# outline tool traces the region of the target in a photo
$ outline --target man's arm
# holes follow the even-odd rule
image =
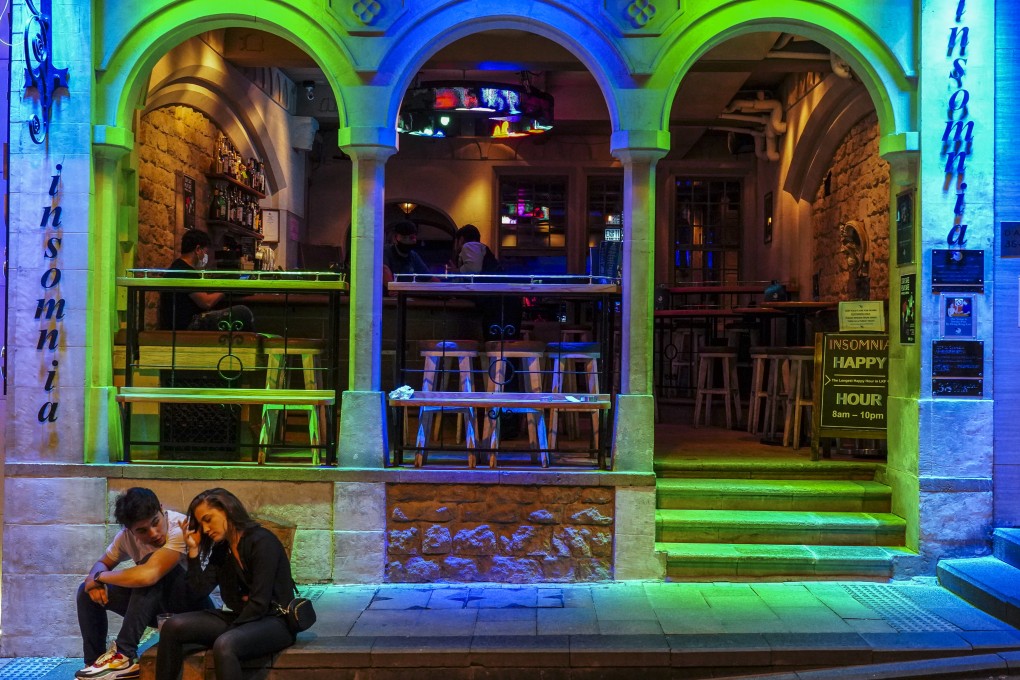
[[[206,292],[194,292],[190,294],[190,298],[202,309],[207,311],[211,309],[225,297],[225,293],[219,292],[212,293]]]
[[[108,570],[102,570],[98,575],[100,582],[130,588],[135,588],[151,586],[163,578],[179,561],[181,553],[165,548],[160,548],[153,553],[142,563],[126,569],[114,571]]]
[[[112,570],[116,565],[105,556],[96,561],[90,570],[85,580],[85,588],[87,592],[91,591],[97,588],[101,588],[103,584],[95,582],[95,577],[99,574],[104,571]]]

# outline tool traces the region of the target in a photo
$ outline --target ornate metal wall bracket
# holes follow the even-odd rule
[[[32,140],[37,144],[41,144],[46,140],[51,118],[54,94],[58,88],[68,88],[68,69],[56,69],[52,62],[52,43],[51,0],[40,0],[40,9],[36,8],[34,0],[25,0],[29,14],[24,31],[25,77],[25,89],[35,88],[38,93],[42,117],[34,113],[28,122]]]

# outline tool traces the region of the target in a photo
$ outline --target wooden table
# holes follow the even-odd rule
[[[838,308],[839,301],[778,301],[774,302],[766,302],[764,306],[790,316],[787,333],[792,339],[788,344],[801,347],[807,343],[806,332],[806,320],[809,315],[818,315],[826,311],[831,311]]]

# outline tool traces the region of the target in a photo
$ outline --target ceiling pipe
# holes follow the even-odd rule
[[[830,63],[834,74],[843,79],[853,79],[853,74],[851,68],[847,62],[840,57],[834,52],[830,52]]]
[[[738,112],[742,113],[753,112],[768,112],[770,118],[769,123],[775,133],[780,134],[785,133],[787,125],[783,118],[783,106],[778,100],[764,98],[764,93],[759,93],[759,99],[735,99],[722,111],[728,114]]]
[[[710,126],[708,130],[727,132],[731,133],[749,135],[753,137],[755,141],[755,156],[761,160],[765,160],[774,162],[779,160],[780,156],[776,143],[776,134],[770,133],[767,127],[764,131],[746,128],[719,126]]]

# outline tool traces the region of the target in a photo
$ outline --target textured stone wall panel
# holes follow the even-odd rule
[[[819,278],[820,299],[852,299],[857,297],[857,285],[851,279],[846,259],[840,252],[840,236],[838,227],[841,222],[852,221],[862,225],[868,240],[867,252],[869,299],[888,299],[889,275],[889,164],[879,156],[879,132],[876,114],[871,114],[855,124],[834,155],[830,169],[830,195],[825,196],[821,186],[812,207],[814,234],[814,269]]]
[[[511,583],[591,581],[613,578],[616,489],[596,487],[573,487],[555,486],[386,484],[385,580],[389,582],[490,581]]]

